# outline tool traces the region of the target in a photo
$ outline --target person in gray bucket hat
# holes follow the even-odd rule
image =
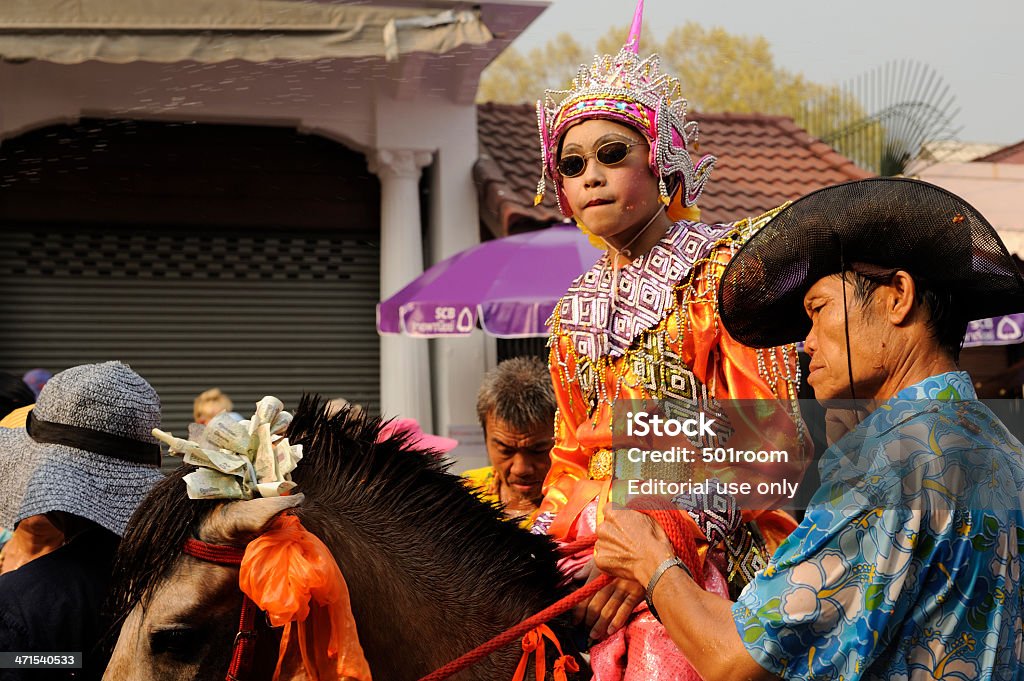
[[[123,534],[129,518],[143,496],[160,478],[160,448],[150,431],[160,425],[160,398],[149,383],[120,361],[74,366],[54,376],[41,391],[34,409],[30,412],[25,428],[0,430],[0,527],[11,527],[26,517],[58,510],[91,520],[119,536]]]
[[[875,178],[828,187],[805,196],[782,210],[735,254],[722,276],[718,297],[723,326],[737,341],[760,348],[802,339],[810,360],[808,381],[823,406],[855,411],[859,422],[823,452],[819,466],[822,483],[809,502],[804,518],[734,603],[701,589],[662,532],[647,516],[628,510],[607,509],[596,546],[598,568],[643,583],[669,634],[703,679],[957,679],[1024,680],[1024,446],[976,394],[970,376],[957,365],[968,320],[1024,311],[1024,280],[995,230],[973,206],[940,187],[906,178]]]
[[[100,613],[116,549],[135,508],[161,478],[159,446],[150,431],[160,424],[160,399],[151,385],[124,363],[114,361],[73,367],[55,375],[43,388],[24,428],[0,429],[0,526],[15,528],[14,543],[21,527],[44,518],[59,530],[60,546],[0,576],[0,651],[46,652],[79,650],[89,657],[98,634]],[[102,661],[86,659],[86,668],[102,668]],[[0,679],[21,678],[4,670]]]

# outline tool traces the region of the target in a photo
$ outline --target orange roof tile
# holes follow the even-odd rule
[[[755,114],[694,114],[689,117],[700,124],[700,153],[711,153],[719,158],[706,189],[699,202],[703,220],[711,223],[734,221],[743,217],[759,214],[820,187],[872,175],[801,129],[790,118]],[[539,147],[535,108],[528,104],[515,105],[488,103],[478,106],[479,159],[474,170],[479,194],[482,220],[493,234],[501,235],[534,229],[562,219],[550,190],[539,207],[532,204],[540,174]]]

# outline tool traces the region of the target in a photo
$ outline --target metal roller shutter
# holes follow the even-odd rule
[[[123,120],[84,119],[78,123],[41,128],[4,141],[0,149],[0,224],[4,232],[0,255],[0,369],[18,374],[37,366],[56,372],[77,364],[117,359],[127,362],[154,385],[164,402],[164,427],[182,435],[191,419],[192,400],[202,390],[219,386],[245,415],[264,394],[276,394],[292,407],[304,390],[342,397],[379,411],[379,340],[374,323],[379,289],[379,181],[367,171],[365,156],[339,144],[284,128]]]
[[[164,403],[164,427],[182,434],[191,418],[192,399],[202,390],[216,386],[227,392],[244,415],[263,394],[275,394],[294,407],[303,390],[341,397],[379,409],[379,340],[375,330],[374,308],[379,284],[379,248],[368,235],[314,231],[281,233],[222,231],[214,234],[173,230],[34,229],[7,230],[0,256],[0,345],[3,349],[0,368],[16,374],[37,366],[56,371],[81,363],[120,359],[128,363],[155,386]]]

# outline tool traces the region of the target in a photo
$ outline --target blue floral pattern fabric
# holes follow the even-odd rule
[[[902,390],[824,453],[820,466],[822,484],[810,502],[804,519],[740,596],[732,611],[746,649],[764,668],[784,678],[847,681],[858,679],[1024,679],[1022,623],[1024,592],[1021,582],[1021,555],[1024,551],[1024,461],[1021,444],[977,397],[967,373],[949,371]]]

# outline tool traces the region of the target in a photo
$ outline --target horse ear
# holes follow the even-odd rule
[[[213,544],[243,545],[266,530],[278,514],[300,505],[305,500],[302,493],[289,496],[261,498],[244,501],[229,502],[218,506],[210,513],[200,526],[198,533],[201,540]]]

